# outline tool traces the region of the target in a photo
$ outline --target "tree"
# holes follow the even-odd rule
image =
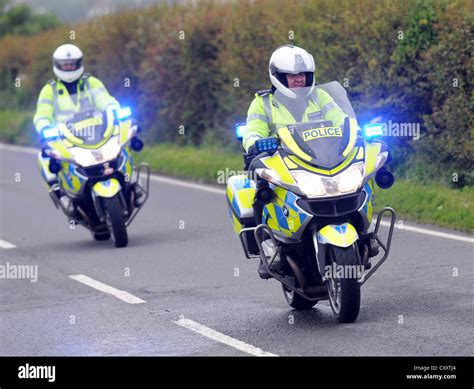
[[[10,34],[15,35],[34,35],[40,32],[56,27],[61,23],[55,15],[51,13],[40,14],[34,13],[32,9],[27,5],[22,4],[10,6],[10,0],[0,0],[0,37]]]

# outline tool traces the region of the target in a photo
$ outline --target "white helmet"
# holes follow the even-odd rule
[[[76,46],[71,44],[63,44],[56,49],[53,54],[53,70],[56,76],[61,80],[68,83],[74,82],[80,78],[84,71],[82,63],[83,52]]]
[[[296,74],[304,72],[306,75],[306,84],[305,93],[307,89],[307,96],[311,93],[314,87],[314,78],[315,64],[313,56],[303,49],[299,47],[288,44],[277,48],[270,57],[269,66],[269,74],[271,82],[275,88],[286,96],[292,98],[296,98],[296,94],[292,90],[288,88],[288,84],[286,74]]]

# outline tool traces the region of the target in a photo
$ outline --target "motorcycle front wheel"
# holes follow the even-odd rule
[[[345,248],[334,246],[329,246],[327,252],[327,262],[333,270],[331,275],[326,283],[328,290],[330,304],[333,312],[336,316],[338,321],[342,323],[352,323],[357,319],[360,308],[360,287],[357,276],[357,267],[358,263],[355,248],[352,246]]]
[[[125,223],[125,220],[122,206],[118,197],[118,195],[108,198],[104,198],[104,202],[105,212],[107,216],[107,223],[112,231],[112,234],[115,245],[115,247],[123,247],[127,246],[128,242],[128,235]]]

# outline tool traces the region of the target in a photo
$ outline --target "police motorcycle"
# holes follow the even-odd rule
[[[256,153],[252,155],[244,154],[245,169],[250,174],[233,176],[228,181],[226,194],[229,213],[235,231],[239,237],[246,257],[260,259],[268,275],[281,283],[285,299],[292,308],[299,310],[310,309],[320,300],[328,300],[334,314],[340,323],[350,323],[356,320],[360,311],[361,287],[385,261],[389,255],[396,214],[392,208],[386,207],[379,212],[374,226],[372,221],[375,193],[374,181],[381,189],[387,189],[394,183],[394,177],[384,166],[390,157],[387,147],[376,135],[383,135],[383,125],[372,124],[360,129],[345,90],[337,81],[315,87],[326,91],[346,115],[343,125],[338,127],[324,120],[292,124],[277,124],[275,136],[257,140],[255,144]],[[276,91],[273,99],[284,102],[290,113],[297,112],[297,105],[314,96],[301,91],[293,103]],[[384,240],[379,232],[383,215],[390,217],[388,236]],[[246,126],[242,122],[236,126],[237,137],[241,139]],[[373,266],[371,259],[379,254],[381,248],[383,254]]]
[[[66,214],[71,224],[79,224],[90,230],[95,240],[100,241],[113,238],[115,247],[125,247],[128,243],[127,228],[142,208],[148,197],[149,191],[150,168],[146,163],[135,167],[131,151],[140,151],[143,147],[143,143],[137,136],[140,129],[132,118],[130,107],[99,112],[93,109],[84,109],[65,120],[43,131],[43,145],[38,160],[40,169],[44,177],[51,185],[49,192],[55,206]]]

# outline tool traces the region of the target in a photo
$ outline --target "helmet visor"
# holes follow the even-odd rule
[[[68,72],[69,71],[74,71],[78,69],[82,66],[82,59],[66,59],[62,60],[54,59],[54,66],[59,70]]]

